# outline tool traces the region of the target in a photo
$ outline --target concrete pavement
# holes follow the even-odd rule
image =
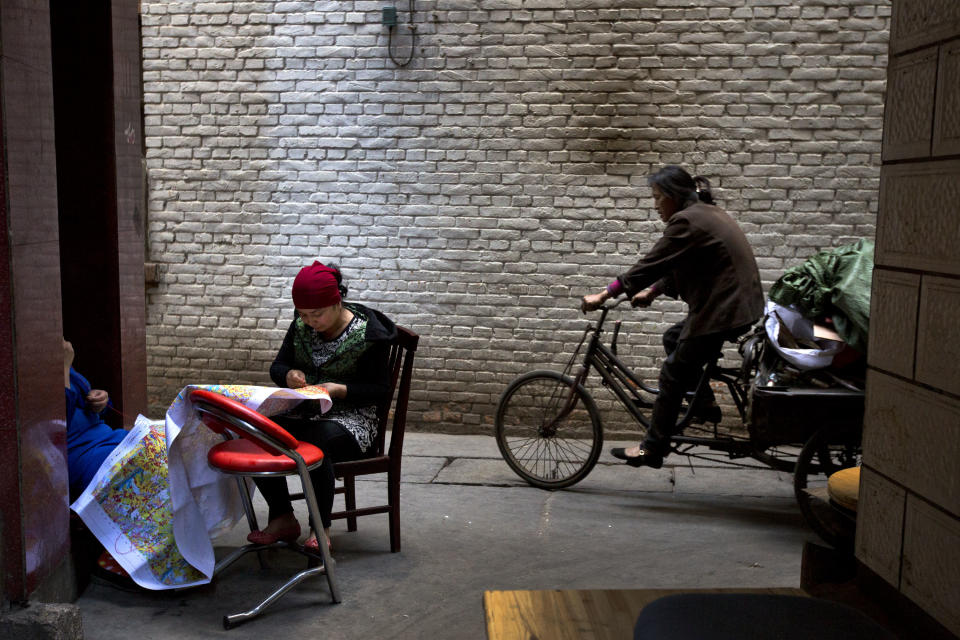
[[[221,628],[222,615],[248,609],[304,565],[296,553],[269,552],[270,569],[261,570],[251,554],[205,586],[176,592],[124,592],[98,584],[91,585],[78,600],[86,638],[111,640],[228,637],[237,639],[279,635],[283,637],[485,639],[482,593],[489,589],[799,587],[802,543],[816,538],[804,524],[794,501],[791,476],[762,467],[740,468],[671,456],[662,470],[630,468],[604,453],[597,467],[581,484],[553,493],[528,486],[503,463],[493,437],[409,433],[405,441],[402,495],[402,552],[390,554],[386,515],[361,517],[358,532],[348,533],[344,521],[334,521],[332,537],[344,602],[332,606],[324,578],[312,579],[289,593],[260,618],[226,632]],[[358,480],[358,500],[386,501],[384,482]],[[244,542],[246,531],[242,525],[216,542],[218,557]],[[265,520],[266,505],[257,497],[258,516]],[[604,449],[630,444],[609,442]]]

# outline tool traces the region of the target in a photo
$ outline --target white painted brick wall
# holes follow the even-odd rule
[[[677,163],[713,179],[719,201],[739,220],[755,248],[765,284],[817,250],[874,234],[890,5],[885,0],[492,0],[421,0],[416,3],[417,46],[411,65],[401,69],[388,59],[380,10],[391,1],[165,2],[142,0],[143,67],[149,199],[149,259],[163,264],[161,283],[148,291],[148,353],[151,412],[159,415],[184,384],[198,382],[268,383],[267,371],[292,315],[289,288],[298,269],[315,259],[341,264],[354,299],[379,308],[421,335],[410,427],[427,430],[476,431],[488,429],[499,392],[520,371],[562,365],[587,323],[576,310],[580,296],[603,286],[656,240],[660,230],[644,175],[664,163]],[[626,312],[623,354],[648,377],[655,377],[664,325],[682,317],[683,304],[667,301],[646,312]],[[406,56],[408,39],[402,30],[394,55]]]

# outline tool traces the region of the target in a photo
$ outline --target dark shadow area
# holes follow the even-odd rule
[[[644,494],[645,501],[641,504],[633,503],[620,503],[621,508],[639,511],[638,518],[643,512],[661,515],[680,516],[711,521],[722,520],[754,524],[780,525],[801,528],[807,528],[801,515],[796,509],[795,504],[790,498],[764,498],[762,503],[758,501],[755,507],[749,504],[750,498],[738,498],[736,503],[721,500],[716,497],[700,499],[695,499],[690,496],[669,496],[669,503],[651,504],[652,494]],[[780,510],[774,510],[771,506],[772,500],[780,500],[785,508]]]
[[[116,159],[114,143],[113,50],[110,3],[50,2],[52,49],[63,328],[65,338],[73,343],[76,352],[75,367],[98,388],[108,390],[117,410],[122,411],[121,321],[118,258]],[[109,411],[103,418],[113,427],[122,426],[119,414]]]
[[[812,596],[845,604],[859,610],[903,639],[922,638],[926,640],[955,640],[955,636],[915,604],[894,589],[862,564],[858,563],[850,553],[811,543],[804,545],[801,576],[801,588]]]

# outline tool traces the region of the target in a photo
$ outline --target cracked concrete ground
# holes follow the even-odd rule
[[[736,468],[698,459],[671,456],[662,470],[634,469],[618,463],[606,452],[588,478],[566,490],[550,492],[528,486],[505,465],[492,437],[409,433],[405,441],[402,495],[402,552],[390,554],[386,515],[361,517],[358,532],[348,533],[344,521],[334,521],[332,537],[343,601],[333,606],[323,577],[308,581],[283,597],[263,617],[226,632],[221,628],[222,615],[248,609],[304,565],[298,555],[277,551],[269,553],[269,569],[262,570],[250,554],[206,586],[174,592],[125,592],[95,583],[78,599],[86,638],[111,640],[228,637],[238,639],[274,635],[338,639],[423,638],[479,639],[486,638],[482,595],[488,589],[799,587],[802,543],[816,538],[802,520],[794,500],[791,475],[756,465]],[[385,501],[385,485],[381,480],[358,481],[358,500]],[[245,541],[243,524],[215,543],[218,557]],[[257,498],[258,517],[265,518],[266,506]],[[610,442],[604,448],[627,444]]]

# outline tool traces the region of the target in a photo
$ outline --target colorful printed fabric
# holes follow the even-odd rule
[[[200,585],[210,581],[215,563],[212,540],[233,527],[244,514],[235,478],[220,473],[206,463],[206,453],[221,437],[202,427],[188,397],[193,389],[206,389],[227,396],[264,415],[286,412],[305,399],[319,401],[322,410],[327,411],[332,403],[323,387],[305,387],[297,390],[238,385],[189,385],[182,390],[168,410],[164,421],[151,420],[139,415],[133,428],[105,461],[83,493],[71,506],[101,543],[140,586],[150,589],[169,589]]]

